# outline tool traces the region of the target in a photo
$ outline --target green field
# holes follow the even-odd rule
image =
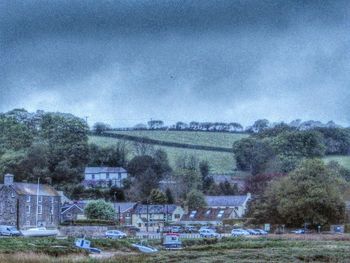
[[[245,134],[228,133],[220,132],[212,132],[190,131],[156,131],[145,130],[143,131],[117,131],[112,133],[123,134],[139,137],[147,137],[151,139],[161,140],[161,141],[181,143],[185,144],[198,145],[219,147],[228,148],[232,148],[233,143],[238,140],[246,137],[249,135]]]
[[[327,162],[334,161],[336,161],[343,166],[348,169],[350,169],[350,155],[348,156],[344,156],[337,155],[333,156],[328,156],[323,159]]]
[[[206,160],[209,162],[212,173],[234,173],[235,165],[235,161],[234,157],[232,153],[222,152],[218,152],[199,150],[172,147],[160,146],[154,146],[155,149],[162,149],[167,152],[170,164],[173,166],[175,165],[177,159],[181,156],[185,155],[190,156],[192,155],[196,157],[200,160]],[[94,143],[98,145],[105,146],[114,145],[123,140],[119,139],[93,136],[89,136],[89,142]],[[129,149],[129,159],[136,155],[135,154],[133,143],[134,142],[124,141]]]

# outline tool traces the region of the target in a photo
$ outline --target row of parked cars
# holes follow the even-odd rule
[[[231,231],[231,235],[235,237],[241,236],[258,235],[266,235],[269,233],[261,229],[242,229],[236,228],[238,229],[234,229]],[[209,228],[201,228],[199,231],[200,236],[204,238],[213,238],[218,237],[221,235],[214,230],[215,229]]]

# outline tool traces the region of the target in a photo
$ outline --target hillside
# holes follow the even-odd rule
[[[336,161],[343,166],[348,169],[350,169],[350,154],[349,156],[335,155],[333,156],[328,156],[323,159],[327,162],[334,161]]]
[[[151,139],[174,143],[178,143],[199,146],[218,147],[230,149],[233,143],[238,140],[247,136],[244,134],[240,134],[216,132],[201,132],[179,131],[118,131],[117,134],[128,135],[138,137],[146,137]],[[166,151],[171,165],[175,165],[176,160],[181,156],[186,155],[191,155],[195,156],[200,160],[206,160],[210,163],[212,173],[234,173],[236,168],[233,153],[203,150],[164,146],[160,145],[155,145],[155,148],[159,148]],[[115,144],[123,139],[92,136],[89,137],[90,142],[100,145],[108,146],[107,145]],[[129,157],[131,158],[135,155],[134,150],[133,142],[124,140],[126,143],[129,150]]]

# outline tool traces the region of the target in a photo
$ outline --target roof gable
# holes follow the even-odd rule
[[[250,196],[248,195],[233,195],[229,196],[207,196],[205,197],[206,199],[207,206],[212,206],[231,207],[235,207],[242,206],[249,200]]]
[[[26,183],[14,183],[14,184],[10,186],[20,195],[37,195],[38,193],[38,184]],[[43,184],[39,184],[39,195],[42,196],[59,196],[59,193],[52,187],[48,185]]]

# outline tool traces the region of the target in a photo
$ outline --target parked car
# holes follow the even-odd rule
[[[201,226],[199,230],[200,231],[206,229],[211,229],[215,231],[216,231],[216,230],[215,226]]]
[[[12,226],[0,225],[0,235],[5,236],[20,236],[21,234],[21,233],[16,227]]]
[[[253,229],[246,229],[247,232],[251,235],[260,235],[260,232]]]
[[[262,229],[253,229],[259,233],[259,235],[267,235],[268,233],[268,232]]]
[[[200,237],[207,238],[219,238],[217,237],[221,236],[212,229],[203,229],[199,231]]]
[[[185,228],[185,232],[188,233],[194,233],[198,232],[198,231],[197,227],[193,226],[186,226]]]
[[[297,230],[292,230],[291,233],[298,234],[305,234],[305,229],[295,229]]]
[[[231,235],[236,237],[239,236],[247,236],[251,234],[247,231],[243,229],[234,229],[231,231]]]
[[[127,234],[121,231],[117,230],[108,230],[105,234],[106,237],[108,238],[115,239],[119,239],[126,238],[127,236]]]
[[[122,229],[126,229],[128,231],[132,231],[139,232],[140,230],[141,229],[132,225],[126,225],[122,227],[124,228]]]
[[[171,226],[170,231],[173,233],[182,233],[183,231],[182,227],[180,226]]]

